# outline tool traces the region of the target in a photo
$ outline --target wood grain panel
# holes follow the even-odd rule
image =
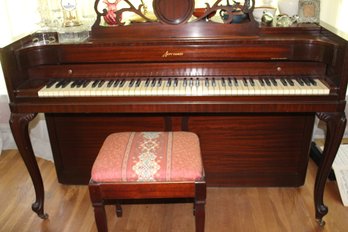
[[[121,131],[189,130],[197,133],[200,139],[208,186],[297,186],[302,185],[305,177],[308,158],[309,145],[313,126],[314,115],[310,114],[196,114],[170,114],[159,116],[145,115],[123,115],[107,114],[103,115],[95,114],[79,114],[75,115],[67,114],[62,115],[51,114],[47,115],[51,142],[55,158],[57,171],[60,182],[65,183],[86,184],[90,176],[90,169],[103,140],[111,133]]]
[[[200,137],[205,167],[207,174],[207,183],[214,186],[221,185],[251,186],[272,186],[295,185],[302,185],[304,180],[306,164],[308,160],[308,144],[311,135],[313,120],[311,116],[301,115],[271,115],[266,114],[254,115],[243,114],[230,117],[221,116],[217,117],[190,117],[189,122],[189,130],[198,133]]]
[[[58,178],[61,183],[72,184],[87,184],[90,178],[90,170],[101,145],[105,138],[111,133],[123,131],[147,131],[152,130],[161,131],[166,129],[165,122],[165,118],[159,117],[137,116],[139,117],[127,116],[122,116],[114,117],[106,115],[81,114],[71,115],[65,114],[59,115],[46,114],[51,144],[54,155],[55,164],[57,171]]]

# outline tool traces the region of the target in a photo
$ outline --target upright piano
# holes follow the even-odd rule
[[[144,12],[144,5],[137,6],[126,0],[129,7],[111,11],[115,25],[107,25],[104,19],[111,14],[107,9],[100,10],[102,1],[95,0],[95,9],[97,16],[87,41],[75,43],[54,43],[35,46],[30,35],[1,49],[1,60],[10,100],[11,117],[10,122],[12,131],[20,153],[32,178],[36,194],[32,209],[42,218],[48,217],[44,210],[44,188],[42,179],[28,135],[28,123],[39,113],[45,114],[59,182],[66,184],[86,184],[90,177],[91,166],[105,137],[111,132],[124,131],[156,131],[183,130],[196,132],[200,139],[208,186],[277,186],[298,187],[304,184],[315,117],[327,123],[327,132],[322,161],[318,169],[314,190],[315,218],[321,223],[328,210],[323,201],[325,183],[344,132],[346,121],[344,112],[348,70],[348,52],[347,41],[318,24],[295,24],[289,27],[266,26],[255,21],[252,13],[256,2],[246,0],[243,5],[224,5],[221,0],[206,6],[205,11],[197,16],[194,0],[153,0],[154,19]],[[121,15],[129,11],[143,20],[126,24]],[[219,22],[213,21],[210,17],[221,12],[228,15]],[[236,13],[245,15],[243,22],[234,22]]]

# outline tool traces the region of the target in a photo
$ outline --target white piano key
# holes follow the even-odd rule
[[[316,82],[320,90],[320,92],[319,90],[320,94],[326,95],[330,94],[330,89],[321,81],[317,79],[315,79]]]
[[[221,97],[222,96],[226,96],[227,94],[226,89],[227,83],[225,79],[223,80],[219,80],[218,83],[219,88],[220,92]]]
[[[237,95],[249,95],[248,87],[244,86],[243,80],[237,80],[238,84],[237,91]]]
[[[294,83],[296,87],[296,94],[301,95],[305,95],[307,94],[307,90],[306,86],[303,86],[299,84],[295,79],[294,82]]]
[[[165,88],[168,96],[174,96],[176,91],[176,87],[174,85],[175,80],[171,78],[171,79],[166,81],[165,86],[166,84]]]
[[[178,94],[178,96],[185,96],[186,94],[186,87],[184,85],[184,80],[178,80],[178,84],[176,94]]]
[[[283,84],[282,80],[278,79],[280,80],[276,80],[278,84],[279,85],[280,85],[282,89],[282,94],[280,95],[290,95],[291,92],[289,91],[291,91],[289,87],[290,86],[289,83],[285,82],[287,81],[283,82],[286,84]]]
[[[140,86],[138,88],[137,92],[138,96],[146,96],[147,91],[148,87],[148,85],[147,80],[143,79],[145,80],[142,80]]]
[[[80,96],[91,96],[91,93],[93,82],[92,80],[86,87],[82,88],[82,90],[80,90]]]
[[[282,84],[280,80],[276,79],[274,79],[274,83],[276,83],[275,87],[274,85],[273,88],[276,95],[284,95],[285,93],[284,94],[284,89]]]
[[[258,96],[262,95],[263,89],[259,81],[257,80],[255,80],[254,83],[255,84],[254,89],[254,95]]]
[[[50,87],[49,87],[46,85],[38,91],[38,96],[41,97],[46,97],[53,96],[52,93],[54,90],[55,92],[55,87],[58,83],[60,81],[54,81],[54,83],[49,83],[50,85]]]
[[[252,95],[251,96],[255,95],[255,91],[254,86],[252,86],[250,81],[248,79],[247,81],[247,86],[243,86],[246,87],[248,90],[248,95]]]

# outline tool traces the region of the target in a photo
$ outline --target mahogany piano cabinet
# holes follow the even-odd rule
[[[252,14],[256,1],[245,0],[243,4],[225,5],[224,1],[218,0],[213,4],[206,4],[206,12],[194,18],[195,0],[153,0],[153,14],[150,18],[149,7],[135,6],[128,0],[130,6],[113,11],[100,10],[102,1],[95,0],[95,9],[97,16],[89,37],[86,41],[77,43],[56,43],[34,46],[29,35],[3,48],[0,53],[10,101],[12,132],[33,181],[37,198],[31,208],[41,217],[47,217],[44,211],[44,187],[28,135],[28,123],[39,113],[45,113],[59,182],[66,184],[87,184],[90,177],[90,170],[103,140],[112,132],[131,131],[191,131],[199,136],[208,186],[300,186],[304,184],[315,116],[327,123],[327,132],[323,157],[317,173],[314,189],[315,218],[321,223],[328,210],[323,201],[325,183],[340,143],[346,123],[344,111],[348,71],[348,52],[347,41],[321,25],[313,24],[295,24],[289,27],[264,26],[255,21]],[[141,20],[125,21],[126,11]],[[235,14],[244,14],[243,20],[237,23],[233,20]],[[114,17],[113,25],[107,25],[110,17]],[[219,19],[220,11],[224,11],[224,17]]]

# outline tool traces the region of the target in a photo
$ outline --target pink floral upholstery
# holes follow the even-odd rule
[[[92,180],[99,182],[122,182],[138,181],[142,182],[155,181],[175,181],[194,180],[201,179],[203,174],[203,170],[198,137],[194,133],[186,132],[123,132],[121,133],[115,133],[108,136],[105,141],[92,168]]]

